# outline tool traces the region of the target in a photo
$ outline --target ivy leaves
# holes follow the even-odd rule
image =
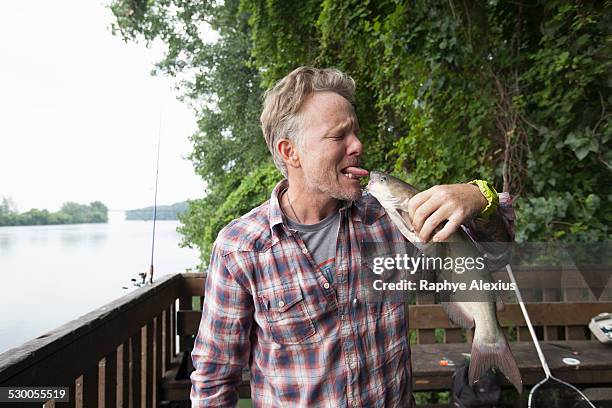
[[[478,177],[492,180],[499,190],[506,185],[516,197],[518,240],[547,241],[553,240],[582,241],[611,239],[612,197],[609,192],[612,168],[610,95],[612,64],[610,53],[612,47],[610,2],[577,2],[562,0],[528,2],[489,1],[485,2],[365,0],[226,0],[222,2],[170,0],[115,0],[110,7],[116,17],[112,30],[127,40],[163,41],[169,49],[156,71],[183,78],[180,95],[199,112],[199,131],[191,138],[194,148],[190,158],[207,185],[207,197],[193,202],[183,221],[184,244],[200,246],[204,262],[217,233],[226,222],[264,201],[278,178],[258,126],[263,91],[299,65],[333,66],[349,73],[357,82],[356,109],[362,130],[365,167],[393,172],[422,188],[435,184],[460,182]],[[214,44],[205,43],[198,33],[204,21],[217,31],[220,39]]]

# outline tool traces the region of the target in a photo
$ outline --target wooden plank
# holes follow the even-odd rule
[[[176,354],[176,302],[173,302],[170,307],[170,331],[171,335],[170,338],[170,345],[171,349],[170,355],[170,359],[174,358]]]
[[[537,288],[541,289],[560,288],[587,288],[588,286],[585,281],[582,273],[576,269],[570,270],[557,267],[544,266],[538,267],[521,267],[513,266],[513,272],[516,278],[518,285],[522,292],[524,288]],[[502,280],[504,282],[510,282],[506,270],[502,269],[492,273],[492,281]],[[610,271],[610,267],[605,265],[595,265],[587,269],[591,271],[600,271],[602,274]],[[587,270],[584,266],[580,266],[582,270]]]
[[[171,328],[170,317],[171,311],[169,307],[163,311],[163,359],[163,371],[164,373],[169,370],[170,366],[171,354],[171,339],[172,335]]]
[[[188,335],[188,336],[197,334],[202,313],[201,311],[187,311],[179,310],[177,313],[177,333],[179,336]]]
[[[143,287],[84,316],[66,324],[41,337],[0,355],[0,386],[5,386],[25,384],[45,386],[61,386],[66,378],[76,378],[88,367],[97,363],[124,341],[127,335],[153,318],[179,295],[180,275],[162,277],[152,285]]]
[[[120,354],[118,356],[118,360],[119,364],[118,371],[120,378],[117,382],[118,386],[117,395],[117,407],[128,408],[130,399],[130,342],[128,340],[119,347]]]
[[[89,367],[89,369],[84,372],[82,378],[82,406],[87,408],[92,407],[98,407],[99,381],[99,365],[97,364]]]
[[[586,333],[585,327],[582,325],[578,325],[570,323],[564,323],[565,327],[565,338],[568,340],[583,340],[587,338]],[[582,299],[583,295],[581,290],[576,288],[565,288],[564,291],[564,297],[566,301],[570,301]],[[591,315],[591,318],[597,314],[597,313]],[[585,323],[588,325],[590,319]]]
[[[73,381],[68,382],[69,390],[69,401],[66,403],[59,403],[57,404],[61,404],[62,408],[66,407],[68,408],[72,408],[76,407],[77,391],[77,381],[75,380],[71,380]]]
[[[102,406],[107,407],[117,407],[117,351],[106,356],[104,360],[104,376],[102,377],[101,386],[104,391],[103,394],[103,402]]]
[[[544,340],[563,340],[565,336],[563,327],[559,325],[546,325],[544,328]],[[543,302],[556,302],[561,301],[561,289],[546,289],[546,287],[543,291]]]
[[[182,296],[180,297],[179,298],[179,310],[191,310],[193,309],[192,304],[192,296]],[[183,293],[180,294],[183,295]]]
[[[572,384],[580,386],[595,386],[599,385],[610,386],[612,382],[612,348],[595,341],[563,341],[559,342],[541,342],[542,347],[554,375]],[[443,356],[459,364],[465,358],[462,354],[470,351],[470,345],[465,343],[446,344],[411,345],[412,353],[414,391],[428,391],[449,390],[451,386],[452,375],[456,367],[438,365],[440,360]],[[510,346],[519,366],[524,385],[532,386],[543,379],[543,373],[533,343],[529,342],[512,342]],[[191,384],[189,379],[176,380],[178,367],[166,372],[163,383],[163,391],[165,398],[178,401],[188,401]],[[241,398],[248,398],[250,393],[248,372],[244,372],[239,392]],[[576,351],[582,363],[579,367],[565,365],[562,361],[562,357],[573,356],[570,351]],[[507,388],[512,386],[504,380],[503,386]]]
[[[612,349],[598,342],[592,341],[567,341],[565,342],[554,342],[569,347],[579,353],[578,358],[582,363],[578,368],[565,365],[562,361],[562,357],[573,356],[568,350],[554,346],[546,342],[541,343],[554,375],[575,385],[584,384],[607,384],[612,382]],[[461,362],[463,358],[461,353],[469,352],[469,344],[434,344],[430,345],[412,345],[413,374],[415,381],[415,391],[438,390],[451,389],[451,377],[454,371],[454,367],[442,367],[437,363],[443,356],[455,362]],[[519,365],[524,385],[533,385],[542,379],[542,370],[533,344],[528,342],[514,342],[509,345]]]
[[[140,328],[136,333],[132,335],[130,342],[131,347],[130,360],[130,392],[131,408],[141,408],[143,387],[142,386],[142,331]]]
[[[153,323],[151,320],[145,327],[145,340],[146,338],[144,354],[145,356],[143,367],[145,386],[145,391],[143,399],[144,407],[148,408],[153,406],[153,383],[154,373],[153,360],[154,362],[153,345],[154,334],[153,327]]]
[[[160,406],[159,391],[159,382],[163,376],[162,357],[163,352],[162,335],[162,321],[163,317],[161,313],[155,318],[154,323],[155,338],[154,347],[154,367],[153,396],[153,406],[157,408]]]
[[[205,296],[204,290],[206,277],[206,273],[182,273],[181,287],[180,291],[182,296]]]
[[[188,335],[182,335],[179,331],[179,351],[181,352],[193,349],[193,340],[192,336]],[[179,299],[179,311],[192,311],[192,296],[181,296]],[[179,324],[178,317],[177,317],[177,328]]]
[[[417,328],[417,344],[432,344],[436,342],[435,333],[435,328],[427,329],[429,328],[421,328],[417,325],[413,324],[412,316],[409,316],[409,320],[411,327]],[[417,305],[430,305],[435,303],[435,296],[430,293],[418,293],[416,301]]]
[[[77,408],[83,408],[83,377],[81,374],[75,381],[74,403],[74,407]]]
[[[569,324],[586,326],[592,317],[599,313],[612,310],[612,302],[579,302],[575,303],[553,302],[551,303],[530,303],[526,304],[532,323],[537,326],[547,325],[554,321],[556,327]],[[431,305],[410,305],[409,310],[410,329],[432,329],[439,328],[450,329],[457,328],[449,320],[441,305],[435,304]],[[201,315],[201,311],[177,311],[177,330],[179,334],[190,335],[197,334]],[[498,313],[498,319],[502,327],[510,327],[514,326],[525,327],[526,324],[524,320],[518,304],[506,304],[504,310]],[[529,334],[525,341],[530,341]]]
[[[445,330],[445,335],[444,342],[447,343],[461,343],[465,341],[464,336],[461,329],[457,329],[449,328]]]

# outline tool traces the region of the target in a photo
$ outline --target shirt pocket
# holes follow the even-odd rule
[[[403,314],[397,309],[405,304],[403,302],[389,301],[375,301],[366,303],[366,307],[368,318],[372,320],[376,323],[379,319],[399,319],[403,318]],[[400,313],[402,316],[399,316]]]
[[[274,342],[282,345],[303,344],[316,334],[315,326],[308,311],[300,286],[280,286],[264,290],[259,292],[257,298],[268,325],[269,330]]]

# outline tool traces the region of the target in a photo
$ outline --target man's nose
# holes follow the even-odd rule
[[[350,156],[355,155],[359,156],[361,155],[363,150],[363,146],[360,140],[356,134],[352,133],[348,140],[347,156],[348,155]]]

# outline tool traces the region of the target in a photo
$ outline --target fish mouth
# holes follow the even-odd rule
[[[366,190],[367,190],[371,189],[373,185],[380,182],[381,177],[381,173],[377,171],[370,171],[369,174],[369,180],[367,185],[366,186]]]

